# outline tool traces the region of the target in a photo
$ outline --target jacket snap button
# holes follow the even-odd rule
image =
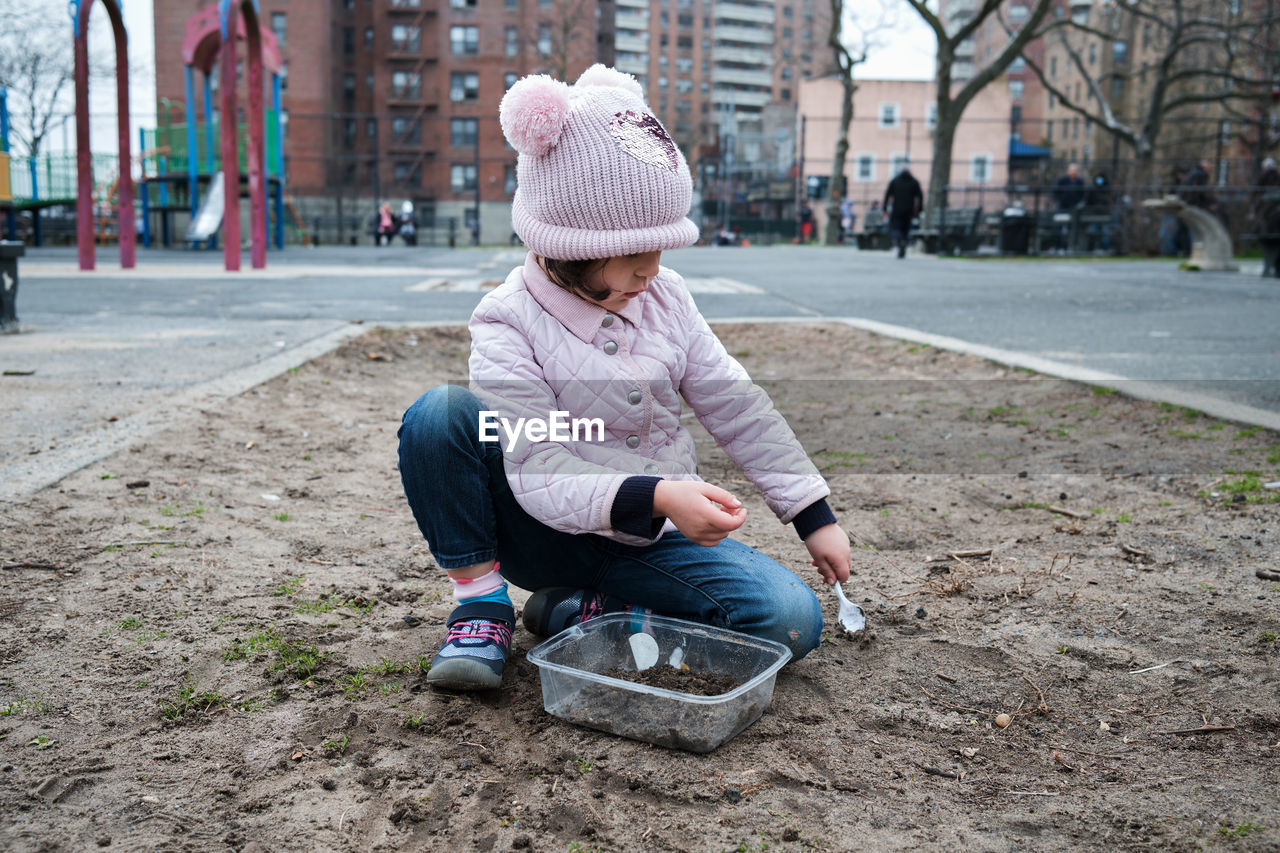
[[[602,327],[609,327],[613,324],[614,320],[614,316],[610,314],[606,314],[602,321]]]
[[[628,395],[628,401],[632,404],[638,404],[642,401],[643,397],[642,393],[638,390],[632,390]]]
[[[633,449],[638,447],[640,444],[640,438],[636,435],[631,435],[626,439],[626,443],[628,447]]]
[[[656,475],[660,473],[660,469],[658,465],[651,463],[646,465],[644,469],[644,473],[648,475]]]
[[[617,343],[613,341],[609,341],[604,344],[603,349],[605,353],[611,355],[616,354],[618,347]]]

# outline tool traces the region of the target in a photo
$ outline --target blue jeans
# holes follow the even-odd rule
[[[478,413],[484,407],[470,391],[458,386],[440,386],[424,394],[405,413],[399,433],[400,472],[408,503],[438,565],[449,570],[497,558],[503,578],[528,591],[557,585],[596,590],[659,613],[735,630],[784,643],[798,659],[819,645],[823,623],[820,603],[814,593],[795,573],[758,551],[728,538],[712,548],[695,544],[679,533],[669,533],[650,546],[631,546],[594,534],[575,535],[554,530],[528,515],[515,500],[504,473],[502,451],[497,443],[478,441]]]

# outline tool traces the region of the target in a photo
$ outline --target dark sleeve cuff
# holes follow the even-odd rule
[[[610,522],[614,530],[645,539],[655,539],[665,522],[665,518],[653,518],[653,504],[656,485],[663,478],[656,476],[637,476],[627,477],[618,490],[611,508]]]
[[[820,528],[837,522],[836,517],[825,499],[819,499],[795,516],[792,523],[798,535],[803,540]],[[615,501],[615,513],[617,505]]]

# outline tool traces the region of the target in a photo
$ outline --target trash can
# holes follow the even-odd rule
[[[0,241],[0,333],[15,333],[19,331],[19,325],[16,313],[16,298],[18,286],[18,258],[24,255],[25,249],[23,242]]]
[[[1025,255],[1029,253],[1032,219],[1030,215],[1022,208],[1007,208],[1003,213],[1001,223],[1000,245],[1002,254],[1009,255]]]

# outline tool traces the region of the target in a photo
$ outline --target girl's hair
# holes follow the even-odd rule
[[[594,274],[607,263],[607,259],[601,259],[566,261],[542,257],[541,263],[549,279],[558,286],[578,295],[594,301],[599,301],[607,298],[611,292],[610,288],[596,289],[591,287],[589,283]]]

